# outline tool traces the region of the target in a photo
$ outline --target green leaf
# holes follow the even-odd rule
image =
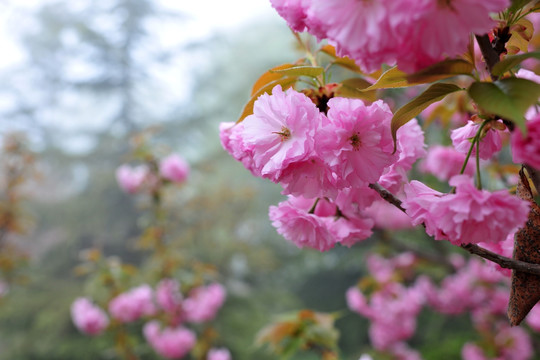
[[[474,69],[474,65],[470,62],[462,59],[448,59],[432,65],[408,76],[406,78],[409,83],[428,83],[459,75],[471,75]]]
[[[392,68],[384,72],[378,79],[374,84],[363,90],[368,91],[378,89],[395,88],[411,86],[407,81],[407,73],[403,72],[396,67],[392,67]]]
[[[394,142],[394,152],[396,148],[396,136],[398,129],[419,114],[432,103],[439,101],[449,94],[457,91],[464,90],[456,85],[447,83],[435,83],[415,98],[397,110],[392,119],[391,126],[392,135]]]
[[[333,64],[340,66],[354,72],[362,74],[363,73],[354,60],[348,57],[340,57],[336,55],[335,48],[331,45],[326,44],[319,50],[328,55],[334,59]]]
[[[511,2],[511,6],[509,7],[509,11],[513,13],[514,13],[528,4],[532,0],[512,0]]]
[[[526,129],[524,114],[529,108],[537,102],[540,95],[540,84],[526,79],[516,78],[507,78],[493,83],[487,82],[475,82],[469,87],[468,92],[471,97],[476,104],[485,111],[490,113],[512,121],[521,129],[525,135]]]
[[[294,67],[283,69],[270,70],[270,72],[275,73],[281,74],[283,76],[306,76],[314,78],[324,73],[324,68],[315,66],[294,66]]]
[[[375,90],[371,91],[361,91],[371,85],[371,83],[364,79],[360,78],[350,78],[352,79],[347,79],[341,82],[341,86],[336,90],[336,95],[341,97],[352,98],[357,98],[373,102],[377,99]]]
[[[297,77],[285,77],[272,81],[268,83],[261,88],[254,94],[252,96],[248,102],[244,107],[240,116],[236,123],[242,122],[245,118],[253,113],[254,102],[256,101],[258,97],[265,93],[271,93],[272,89],[277,85],[281,85],[284,90],[292,86],[297,81]]]
[[[536,51],[518,55],[508,56],[503,60],[499,62],[493,67],[492,71],[493,75],[500,76],[514,67],[518,65],[523,61],[527,59],[532,58],[540,59],[540,51]]]
[[[252,88],[251,95],[252,96],[258,91],[269,83],[273,81],[277,80],[283,77],[284,75],[274,71],[279,70],[287,69],[297,66],[293,64],[283,64],[273,68],[269,70],[259,77],[259,78],[255,83]]]

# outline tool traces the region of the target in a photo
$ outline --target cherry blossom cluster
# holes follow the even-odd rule
[[[189,175],[190,169],[189,165],[184,158],[177,154],[173,153],[159,161],[157,165],[157,175],[148,164],[144,164],[133,166],[126,164],[120,166],[116,171],[116,179],[121,189],[129,194],[133,194],[144,190],[156,187],[158,182],[161,181],[176,183],[184,183]]]
[[[465,52],[469,41],[469,34],[485,34],[497,24],[489,15],[503,10],[510,4],[509,0],[482,1],[478,0],[414,0],[398,1],[390,0],[368,1],[346,0],[271,0],[272,5],[287,22],[292,29],[298,32],[307,31],[320,39],[328,39],[337,49],[339,54],[353,58],[364,71],[371,72],[380,68],[381,64],[398,65],[403,71],[411,72],[441,60],[446,56],[452,57]]]
[[[184,325],[188,323],[195,324],[207,323],[213,320],[224,303],[226,296],[225,288],[217,282],[204,286],[193,288],[185,299],[180,291],[180,284],[175,279],[162,279],[154,290],[147,284],[133,288],[114,297],[108,302],[108,313],[87,298],[77,298],[71,306],[71,313],[74,324],[82,333],[93,336],[101,334],[112,325],[111,321],[117,324],[124,324],[144,320],[143,333],[146,340],[157,353],[168,359],[180,359],[187,355],[196,344],[197,340],[196,333]],[[208,351],[207,360],[230,360],[231,356],[228,350],[224,348],[215,348]]]
[[[417,277],[413,283],[415,269],[420,260],[410,253],[403,253],[393,258],[386,259],[376,255],[370,255],[367,260],[367,267],[370,275],[359,282],[360,286],[351,287],[346,294],[347,303],[350,309],[371,321],[369,332],[372,345],[378,353],[387,354],[397,359],[408,360],[422,359],[420,354],[408,348],[406,342],[415,334],[419,312],[424,308],[446,315],[454,316],[469,313],[472,324],[482,340],[478,343],[468,342],[463,345],[462,352],[463,359],[472,360],[482,360],[493,359],[506,360],[514,359],[525,360],[533,358],[533,351],[531,337],[525,329],[518,327],[510,327],[506,319],[509,291],[509,275],[481,260],[473,258],[467,261],[461,256],[451,256],[449,260],[455,272],[436,284],[426,276]],[[533,331],[540,331],[540,306],[537,305],[527,318],[527,323]]]
[[[378,182],[390,190],[399,191],[406,180],[406,174],[417,159],[425,154],[423,133],[415,120],[400,128],[397,134],[397,149],[395,153],[390,128],[392,113],[386,103],[379,100],[367,106],[362,100],[334,97],[329,100],[327,112],[320,111],[306,94],[290,89],[284,91],[277,85],[271,95],[264,94],[254,103],[254,113],[238,124],[228,123],[221,124],[221,140],[224,148],[253,174],[280,184],[289,199],[270,209],[270,219],[284,237],[300,247],[308,246],[324,252],[338,243],[347,246],[369,237],[376,222],[384,222],[381,207],[387,208],[374,190],[368,184]],[[397,214],[395,227],[410,227],[410,221]]]
[[[475,172],[474,161],[466,162],[480,148],[478,158],[488,161],[502,149],[502,135],[508,132],[500,120],[478,123],[471,120],[451,132],[452,147],[433,146],[426,154],[423,133],[415,119],[398,128],[395,153],[390,130],[392,112],[381,99],[367,106],[362,100],[333,97],[327,102],[327,112],[320,111],[311,99],[301,92],[290,89],[283,91],[278,84],[270,95],[264,94],[254,102],[254,112],[240,123],[222,123],[220,129],[221,141],[224,148],[254,175],[279,183],[288,199],[277,206],[270,207],[269,218],[282,236],[298,246],[326,251],[338,244],[350,246],[371,236],[373,227],[400,229],[422,224],[426,226],[426,232],[437,240],[448,240],[456,245],[486,241],[496,243],[504,240],[527,221],[530,204],[503,190],[492,192],[476,188],[471,175]],[[448,195],[430,188],[418,181],[408,179],[408,174],[416,160],[424,157],[420,170],[435,174],[440,180],[447,180],[456,190]],[[377,183],[401,198],[408,217],[383,201],[370,185]],[[538,145],[539,140],[529,136],[523,142],[529,147]],[[530,134],[534,134],[535,121],[530,121]],[[521,153],[514,147],[516,155]]]

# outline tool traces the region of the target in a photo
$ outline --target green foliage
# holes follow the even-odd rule
[[[530,80],[518,78],[506,78],[493,83],[487,82],[475,82],[469,87],[468,92],[471,97],[481,109],[488,113],[513,121],[521,130],[526,135],[526,127],[524,114],[529,107],[535,104],[540,96],[540,85]]]
[[[495,65],[492,70],[492,73],[497,76],[500,76],[518,65],[525,60],[533,58],[540,59],[540,52],[536,51],[537,52],[532,52],[516,55],[508,56],[496,64]]]
[[[431,104],[441,100],[449,94],[463,89],[456,85],[447,83],[436,83],[432,85],[418,96],[397,110],[393,116],[391,126],[392,136],[394,140],[394,146],[396,146],[396,136],[398,129],[419,114]]]

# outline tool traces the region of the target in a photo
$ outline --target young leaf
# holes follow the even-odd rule
[[[254,103],[261,94],[267,93],[271,93],[271,90],[277,85],[281,85],[283,89],[289,88],[297,81],[297,77],[284,77],[270,82],[265,85],[252,95],[252,96],[248,102],[244,107],[242,112],[237,122],[238,123],[244,120],[245,118],[253,113],[253,109]]]
[[[532,58],[540,59],[540,51],[536,51],[518,55],[508,56],[503,60],[499,62],[493,67],[492,71],[493,75],[500,76],[509,70],[518,65],[523,61],[527,59]]]
[[[398,129],[420,113],[431,104],[441,100],[449,94],[461,90],[465,90],[456,85],[447,83],[435,83],[414,99],[397,110],[392,119],[391,126],[392,136],[394,140],[394,151],[396,146],[396,136]]]
[[[540,85],[530,80],[517,78],[507,78],[493,83],[485,82],[475,82],[469,87],[468,92],[477,105],[487,112],[515,122],[520,128],[525,135],[526,130],[524,114],[529,107],[535,104],[540,96]]]
[[[374,84],[363,90],[366,91],[378,89],[395,88],[411,86],[406,80],[407,74],[401,71],[396,67],[392,67],[392,68],[384,72],[378,79]]]
[[[251,95],[252,96],[263,87],[269,83],[279,79],[285,75],[275,72],[278,70],[282,70],[291,68],[297,66],[293,64],[282,64],[271,69],[264,73],[255,83],[252,88]]]
[[[339,57],[336,55],[335,48],[331,45],[325,45],[319,50],[322,52],[328,55],[334,59],[335,60],[331,63],[338,65],[354,72],[362,74],[363,73],[354,60],[348,57]]]
[[[321,67],[313,66],[295,66],[290,68],[280,69],[274,69],[270,70],[271,73],[275,73],[280,74],[283,76],[306,76],[314,78],[322,74],[325,70]]]
[[[408,76],[406,78],[409,83],[428,83],[458,75],[470,75],[474,69],[474,65],[470,62],[462,59],[448,59],[432,65]]]
[[[371,91],[361,91],[371,85],[371,83],[364,79],[360,78],[351,78],[341,82],[341,86],[336,90],[336,95],[339,96],[349,98],[357,98],[373,102],[377,100],[375,90]]]

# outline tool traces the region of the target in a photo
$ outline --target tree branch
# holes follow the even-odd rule
[[[496,263],[503,268],[515,270],[536,275],[540,275],[540,265],[521,261],[508,258],[492,252],[486,249],[482,248],[477,245],[473,244],[462,244],[461,247],[466,250],[470,253],[481,257],[492,262]]]
[[[494,75],[492,73],[493,66],[500,61],[499,55],[492,46],[491,42],[487,33],[483,35],[475,35],[475,37],[479,46],[483,56],[488,68],[490,74],[493,81],[496,81],[499,77]]]
[[[402,202],[401,200],[400,200],[391,193],[385,189],[380,185],[377,183],[373,183],[375,184],[369,184],[369,187],[374,190],[380,195],[382,199],[388,202],[396,207],[403,212],[406,213],[405,209],[401,206]]]
[[[462,244],[461,247],[470,253],[478,256],[495,263],[504,268],[537,275],[540,275],[540,264],[529,263],[505,257],[473,244]],[[391,193],[378,184],[376,183],[368,186],[378,192],[382,199],[395,206],[402,211],[405,212],[405,210],[402,206],[402,201],[400,200]]]

